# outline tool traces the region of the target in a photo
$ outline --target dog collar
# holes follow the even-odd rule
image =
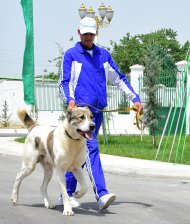
[[[74,138],[65,130],[66,135],[70,138],[74,140],[79,140],[81,139],[76,139]]]

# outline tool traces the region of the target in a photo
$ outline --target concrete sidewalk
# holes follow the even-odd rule
[[[137,159],[132,158],[115,156],[109,155],[101,154],[101,159],[104,170],[106,172],[117,174],[135,176],[144,176],[172,178],[183,178],[190,179],[190,165],[184,165],[162,162]],[[14,141],[16,137],[3,137],[5,133],[3,130],[5,129],[0,129],[0,154],[3,154],[17,156],[22,156],[23,144]],[[28,132],[24,129],[19,130],[15,131],[13,129],[11,134],[10,129],[6,129],[8,136],[16,134],[24,135]]]

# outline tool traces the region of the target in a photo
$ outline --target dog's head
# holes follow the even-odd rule
[[[92,119],[93,119],[93,115],[89,109],[88,107],[79,107],[77,108],[68,108],[66,115],[68,121],[70,125],[72,125],[77,132],[79,134],[83,136],[84,138],[89,139],[91,140],[93,137],[93,132],[95,129],[95,125]]]

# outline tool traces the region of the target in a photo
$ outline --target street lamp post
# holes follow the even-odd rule
[[[81,6],[78,10],[79,10],[79,15],[81,19],[85,17],[95,18],[94,19],[96,20],[97,26],[96,34],[95,43],[97,43],[98,32],[101,27],[105,27],[109,26],[110,23],[113,17],[114,12],[110,6],[107,7],[102,3],[100,7],[98,9],[100,18],[97,16],[95,16],[95,12],[91,6],[89,6],[91,7],[87,10],[83,3]],[[105,19],[106,16],[107,22]]]

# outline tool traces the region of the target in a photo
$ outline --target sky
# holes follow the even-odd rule
[[[34,37],[35,67],[35,75],[45,74],[45,69],[48,73],[57,71],[55,64],[47,61],[56,58],[59,54],[56,42],[63,46],[64,51],[73,46],[79,39],[77,32],[78,26],[80,19],[78,10],[83,2],[87,9],[91,6],[98,16],[98,9],[102,2],[106,6],[110,5],[114,12],[113,18],[109,26],[105,28],[100,28],[98,38],[98,43],[103,46],[110,47],[110,40],[118,43],[128,32],[132,35],[141,34],[146,34],[164,28],[170,28],[177,32],[177,39],[182,46],[188,39],[190,42],[190,0],[172,1],[174,0],[161,0],[157,1],[151,0],[106,0],[102,1],[96,0],[74,0],[70,1],[58,0],[33,0]],[[18,76],[22,74],[22,70],[23,54],[25,46],[25,27],[20,0],[1,0],[0,5],[0,76]],[[72,41],[69,40],[73,37]]]

